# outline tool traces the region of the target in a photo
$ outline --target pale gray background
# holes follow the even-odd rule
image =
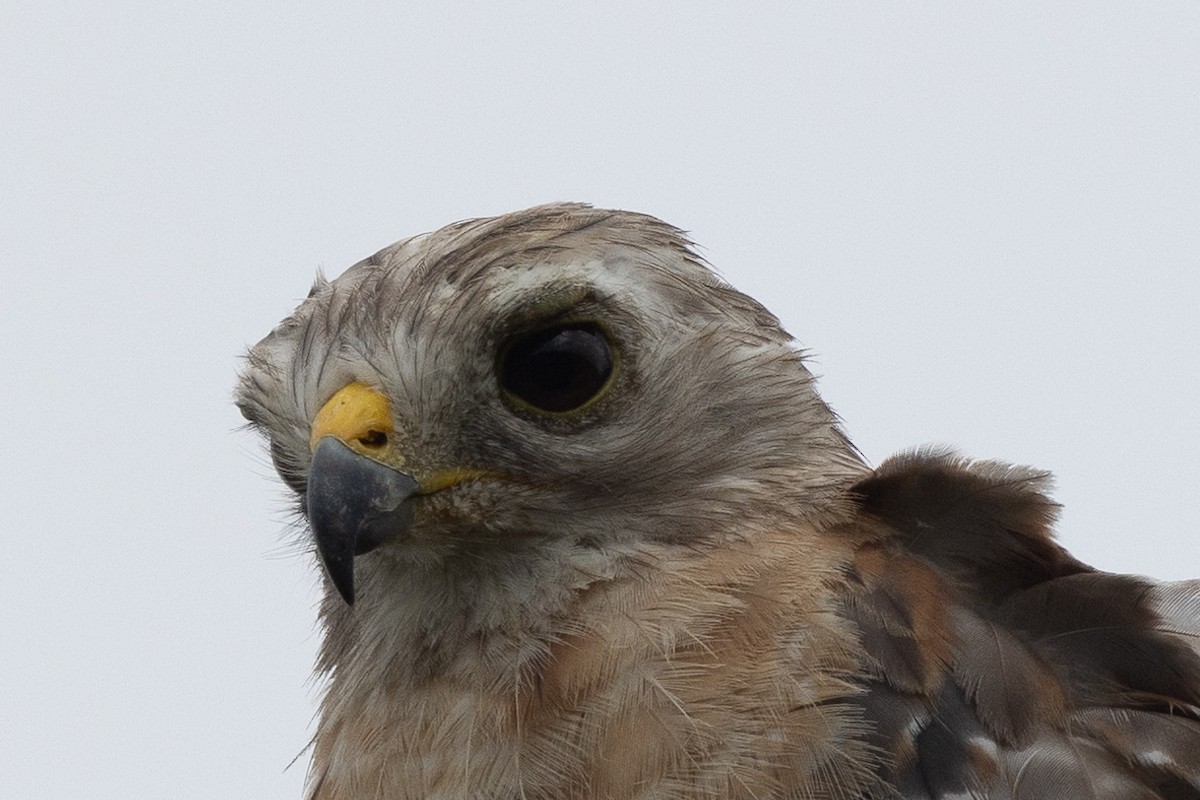
[[[230,401],[238,356],[302,299],[318,266],[333,274],[396,239],[456,220],[563,198],[650,212],[689,230],[728,280],[769,305],[814,355],[823,390],[872,462],[917,443],[948,442],[971,454],[1051,467],[1058,474],[1062,540],[1097,566],[1176,578],[1200,574],[1197,534],[1200,254],[1200,11],[1198,3],[848,4],[510,4],[484,5],[47,2],[5,2],[0,13],[0,399],[5,426],[0,513],[0,796],[18,798],[298,798],[307,758],[284,770],[306,742],[317,689],[307,682],[314,649],[315,570],[287,536],[284,495]]]

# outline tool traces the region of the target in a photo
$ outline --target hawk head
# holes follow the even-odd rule
[[[397,243],[347,270],[333,282],[319,281],[297,311],[250,351],[237,398],[243,414],[268,438],[275,466],[299,498],[332,587],[349,603],[382,601],[416,582],[433,588],[423,604],[460,606],[447,594],[502,590],[503,601],[530,609],[575,586],[587,573],[608,571],[648,541],[704,548],[734,535],[743,520],[822,519],[863,467],[822,402],[790,338],[766,309],[716,278],[677,229],[643,215],[559,203],[496,218],[469,221]]]

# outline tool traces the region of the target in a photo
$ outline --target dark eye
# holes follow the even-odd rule
[[[499,367],[499,381],[504,390],[535,409],[547,412],[568,412],[583,406],[600,393],[607,383],[613,368],[613,357],[608,339],[597,325],[584,323],[555,326],[516,336],[502,352]]]

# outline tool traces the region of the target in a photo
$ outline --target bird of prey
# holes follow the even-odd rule
[[[801,353],[770,311],[717,278],[681,232],[649,216],[555,203],[455,225],[399,242],[313,288],[305,302],[249,352],[236,396],[241,411],[265,437],[278,473],[294,493],[325,579],[319,671],[329,677],[312,746],[308,793],[314,800],[429,798],[582,799],[865,798],[1018,800],[1200,798],[1200,580],[1169,583],[1093,570],[1056,545],[1051,530],[1056,511],[1044,472],[932,450],[913,451],[869,468],[818,394]]]

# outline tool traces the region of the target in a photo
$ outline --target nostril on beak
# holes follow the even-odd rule
[[[393,431],[389,400],[377,390],[361,382],[355,382],[348,385],[339,390],[318,410],[311,423],[310,448],[315,454],[321,440],[327,437],[337,439],[364,455],[379,457],[390,447]]]
[[[376,449],[386,446],[388,442],[388,437],[386,433],[379,430],[371,429],[361,436],[357,438],[358,443],[367,448]]]

